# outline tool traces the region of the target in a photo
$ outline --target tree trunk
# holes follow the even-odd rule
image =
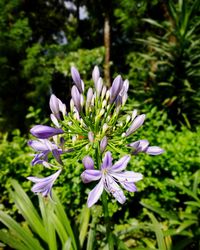
[[[110,15],[106,14],[104,20],[104,40],[105,54],[104,71],[104,76],[105,82],[107,86],[110,86],[110,21],[109,16]]]

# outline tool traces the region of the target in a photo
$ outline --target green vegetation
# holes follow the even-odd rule
[[[130,111],[136,108],[147,115],[143,128],[134,134],[134,139],[148,139],[152,145],[158,145],[165,150],[164,154],[155,157],[142,153],[133,156],[128,169],[144,174],[144,180],[137,184],[138,191],[133,194],[126,192],[127,202],[122,207],[111,196],[108,205],[113,231],[113,236],[119,250],[198,250],[200,246],[200,197],[200,174],[199,170],[200,160],[200,130],[199,126],[200,106],[200,0],[176,0],[160,1],[156,0],[120,1],[60,1],[56,0],[42,1],[0,0],[0,167],[0,249],[48,249],[52,250],[63,249],[108,249],[106,241],[106,229],[102,219],[102,209],[99,203],[90,209],[86,207],[87,196],[92,187],[83,183],[80,176],[84,169],[81,159],[65,159],[66,168],[54,186],[54,201],[46,200],[31,193],[32,184],[26,179],[29,175],[46,176],[52,172],[39,166],[31,166],[33,151],[27,144],[30,128],[37,123],[49,125],[49,98],[51,93],[55,93],[69,108],[72,83],[70,69],[71,65],[77,67],[87,87],[93,84],[90,79],[92,70],[96,64],[100,67],[101,74],[112,81],[118,73],[129,80],[130,85],[129,90],[128,107]],[[106,61],[108,49],[105,37],[110,37],[110,45],[109,66]],[[110,31],[107,35],[104,29],[105,21],[109,25]]]

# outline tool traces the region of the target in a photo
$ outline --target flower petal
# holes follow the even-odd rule
[[[163,153],[165,151],[163,149],[157,146],[150,146],[150,148],[149,146],[145,152],[150,155],[158,155]]]
[[[130,160],[130,157],[131,156],[127,155],[123,157],[119,160],[111,167],[111,171],[116,172],[120,172],[125,169],[127,165]]]
[[[94,169],[94,163],[93,159],[89,156],[85,156],[82,161],[83,165],[84,165],[85,169]]]
[[[32,188],[32,191],[35,193],[40,193],[44,196],[47,196],[49,193],[51,197],[51,190],[53,185],[55,181],[59,175],[61,171],[61,169],[60,168],[57,172],[50,176],[43,178],[32,177],[32,176],[27,178],[27,179],[32,181],[35,182],[35,183]]]
[[[136,182],[142,179],[143,177],[144,176],[140,173],[135,172],[131,171],[123,171],[125,172],[117,173],[112,172],[111,175],[121,183],[122,182]]]
[[[99,182],[95,187],[95,188],[90,191],[87,202],[88,207],[90,207],[94,205],[99,199],[103,191],[104,187],[103,182],[103,177]]]
[[[119,184],[123,185],[121,186],[127,190],[127,191],[132,192],[136,192],[137,190],[137,188],[133,182],[122,182]]]
[[[123,192],[120,187],[114,180],[111,176],[107,175],[106,178],[106,186],[105,188],[107,192],[111,193],[118,202],[122,204],[126,201],[126,198]]]
[[[112,165],[112,156],[110,151],[107,151],[105,154],[104,158],[103,159],[102,166],[101,164],[101,169],[103,169],[110,168]]]
[[[97,170],[87,169],[89,170],[85,170],[81,175],[82,180],[84,183],[88,183],[92,181],[98,180],[100,179],[102,175],[101,171]]]
[[[34,140],[29,140],[28,143],[28,145],[34,149],[34,150],[38,151],[42,151],[49,150],[49,149],[46,144],[42,141]]]

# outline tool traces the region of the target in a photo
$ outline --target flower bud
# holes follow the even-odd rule
[[[137,115],[137,110],[135,108],[132,113],[131,121],[132,120],[133,121]]]
[[[105,96],[107,88],[105,87],[107,86],[103,86],[101,94],[101,100],[103,100]]]
[[[95,84],[96,84],[100,76],[100,74],[98,66],[95,66],[92,73],[92,78]]]
[[[105,123],[104,122],[102,129],[103,134],[107,131],[108,127],[109,126]]]
[[[96,91],[98,98],[100,96],[103,84],[103,82],[102,78],[99,78],[96,84],[95,85]]]
[[[104,136],[100,143],[100,150],[102,154],[105,150],[107,146],[108,142],[108,140],[106,136]]]
[[[54,114],[51,114],[50,117],[51,120],[55,126],[59,128],[60,126],[57,119]]]
[[[88,138],[91,143],[94,142],[94,134],[91,130],[88,134]]]
[[[82,84],[79,72],[78,71],[75,67],[72,66],[71,68],[71,72],[72,78],[74,82],[75,83],[77,88],[78,88],[79,92],[82,93],[83,91]]]
[[[32,135],[38,138],[42,139],[46,139],[55,135],[56,135],[64,133],[64,131],[62,129],[56,128],[51,127],[43,125],[37,125],[33,127],[30,131]]]
[[[71,90],[71,95],[75,106],[80,113],[81,107],[81,95],[78,90],[76,86],[74,85]]]
[[[141,126],[142,126],[143,123],[145,119],[145,115],[143,114],[138,116],[137,116],[129,128],[126,132],[126,136],[128,136],[134,132]]]
[[[114,80],[110,89],[110,103],[113,103],[115,101],[123,86],[123,82],[121,77],[119,74]]]

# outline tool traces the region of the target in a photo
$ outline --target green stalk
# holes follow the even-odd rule
[[[103,210],[104,214],[104,219],[106,228],[106,232],[108,245],[108,249],[110,250],[114,250],[114,247],[112,234],[110,222],[108,207],[107,199],[107,195],[105,191],[104,191],[102,195]]]
[[[108,245],[108,249],[110,250],[114,250],[114,244],[112,234],[110,222],[109,213],[108,208],[107,195],[105,191],[103,191],[102,196],[102,201],[104,217],[104,220],[106,228],[106,234]],[[100,168],[101,156],[99,145],[96,145],[96,158],[97,166],[98,170]]]

